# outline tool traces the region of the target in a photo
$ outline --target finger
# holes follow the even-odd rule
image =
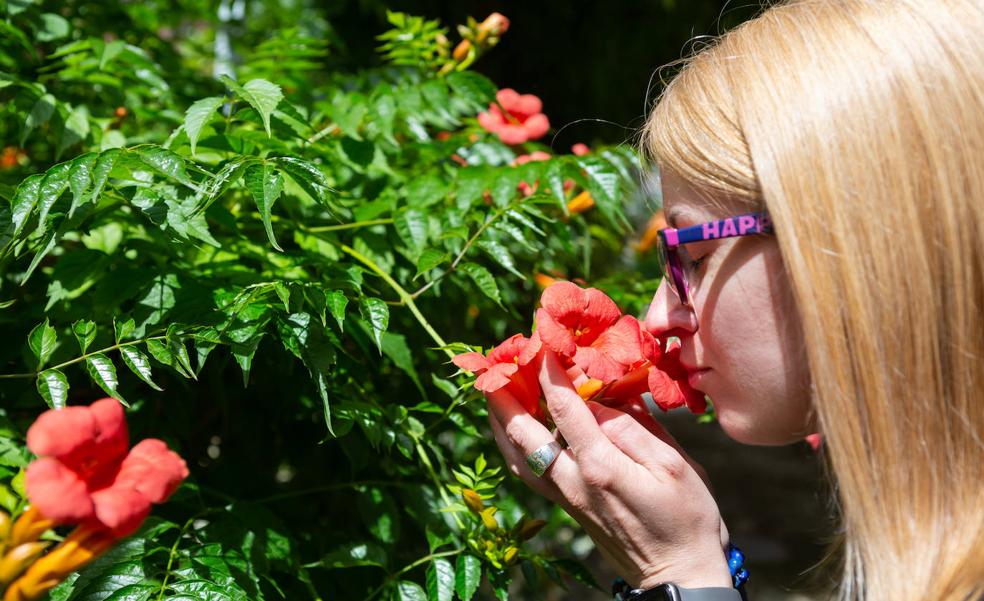
[[[493,413],[489,411],[489,421],[496,442],[511,472],[522,479],[536,492],[555,503],[560,503],[561,497],[554,483],[549,478],[537,478],[529,469],[525,462],[525,457],[509,439],[502,425]]]
[[[567,375],[552,351],[547,350],[544,354],[539,376],[541,386],[554,422],[577,456],[593,450],[604,450],[605,445],[610,447],[593,414],[576,391]]]
[[[513,395],[503,388],[497,391],[487,394],[488,404],[490,415],[494,416],[504,431],[506,441],[514,447],[521,458],[519,462],[521,475],[526,474],[531,478],[538,479],[526,464],[526,457],[542,446],[555,440],[553,434],[541,423],[526,411]],[[539,479],[549,477],[553,479],[575,476],[573,461],[568,452],[562,452]]]
[[[620,450],[631,459],[658,477],[665,477],[667,472],[675,473],[684,468],[686,462],[676,450],[654,435],[631,416],[621,411],[589,401],[588,407],[595,417],[600,428],[606,437]]]

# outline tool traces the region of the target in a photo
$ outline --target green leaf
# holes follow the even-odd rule
[[[117,390],[118,382],[116,370],[114,365],[110,358],[101,353],[96,353],[86,357],[87,371],[94,381],[109,395],[118,400],[125,405],[129,406]]]
[[[65,120],[64,127],[61,134],[56,152],[56,156],[60,157],[65,150],[77,144],[85,139],[90,134],[89,115],[88,110],[83,106],[79,106],[71,109],[68,116]]]
[[[414,256],[418,256],[427,242],[428,226],[427,216],[421,211],[414,209],[409,209],[398,212],[394,218],[394,226],[403,241],[409,248]]]
[[[344,331],[343,324],[344,326],[345,311],[349,300],[342,291],[333,290],[325,292],[325,296],[328,310],[338,324],[340,331]]]
[[[516,269],[515,263],[510,252],[503,244],[491,239],[484,239],[479,241],[475,244],[487,253],[497,262],[509,271],[524,281],[526,277]]]
[[[449,260],[449,254],[434,248],[429,248],[422,251],[416,262],[417,271],[414,279],[428,272]]]
[[[114,318],[113,322],[114,330],[115,342],[119,343],[129,337],[133,332],[135,328],[135,321],[131,318],[121,321],[119,321]]]
[[[328,205],[328,194],[332,189],[326,177],[316,165],[308,161],[293,157],[278,157],[271,160],[283,171],[288,175],[318,203]]]
[[[98,155],[95,153],[87,153],[72,160],[69,178],[69,186],[73,196],[68,214],[71,218],[83,201],[85,192],[92,183],[92,171],[97,161]]]
[[[317,563],[322,567],[330,569],[370,566],[377,566],[385,569],[387,561],[385,550],[377,544],[372,542],[364,542],[362,543],[348,543],[328,553]]]
[[[44,322],[32,329],[28,336],[29,347],[38,361],[38,369],[41,369],[50,357],[54,350],[57,344],[57,335],[56,331],[49,323],[48,317]]]
[[[473,263],[463,263],[458,266],[459,270],[469,276],[482,292],[502,308],[500,292],[493,276],[487,269],[480,265]]]
[[[426,579],[428,597],[429,601],[453,601],[455,582],[455,571],[450,562],[443,558],[438,558],[433,561],[427,570]]]
[[[175,368],[187,378],[198,379],[191,365],[190,358],[183,339],[175,330],[175,323],[167,328],[166,337],[166,342],[168,349],[175,360]]]
[[[66,377],[61,371],[52,368],[41,372],[37,375],[36,386],[38,391],[51,409],[59,409],[64,407],[66,403],[69,384]]]
[[[69,175],[73,165],[69,161],[54,166],[46,172],[39,192],[39,225],[38,230],[43,233],[48,227],[47,218],[49,211],[69,185]]]
[[[219,78],[236,95],[251,105],[257,112],[261,118],[268,137],[271,135],[270,124],[270,115],[284,97],[280,86],[263,79],[253,79],[242,86],[230,77],[224,75]]]
[[[280,196],[283,188],[283,178],[278,170],[268,163],[250,165],[245,171],[244,180],[247,188],[253,197],[261,216],[268,239],[273,247],[279,251],[283,251],[275,239],[271,221],[271,212],[274,204]]]
[[[427,596],[423,588],[415,582],[409,581],[400,581],[397,586],[395,601],[427,601]]]
[[[10,237],[16,240],[38,204],[43,174],[35,174],[27,178],[20,183],[15,191],[11,204],[11,219],[14,227]]]
[[[421,383],[413,362],[413,355],[403,335],[390,332],[385,332],[381,336],[383,353],[392,360],[395,365],[407,374],[415,384],[423,397],[426,398],[426,394]]]
[[[187,110],[185,114],[184,127],[185,131],[188,136],[192,155],[195,155],[197,143],[204,125],[215,115],[217,109],[224,103],[224,97],[208,97],[199,100],[192,104]]]
[[[372,486],[366,488],[359,497],[358,510],[367,528],[374,537],[382,543],[391,544],[399,539],[400,529],[400,510],[394,501],[392,496],[380,487]]]
[[[72,328],[81,350],[81,354],[85,354],[88,348],[95,338],[96,334],[96,325],[93,321],[87,320],[80,320],[73,323]]]
[[[35,129],[48,122],[53,115],[57,101],[51,94],[44,94],[35,103],[25,122],[19,143],[19,146],[23,147],[30,133]]]
[[[383,300],[373,297],[362,297],[359,302],[360,312],[363,318],[368,322],[372,329],[374,341],[382,354],[382,345],[381,334],[387,330],[389,321],[389,307]]]
[[[508,591],[511,580],[509,572],[502,570],[490,570],[488,574],[489,582],[497,599],[500,601],[508,601],[509,596]]]
[[[135,151],[141,161],[159,173],[185,185],[193,185],[187,174],[185,159],[172,151],[158,146],[141,146]]]
[[[164,390],[156,384],[152,379],[152,373],[149,358],[133,344],[120,347],[120,353],[124,363],[131,371],[152,388],[158,391]]]
[[[482,569],[481,560],[473,555],[463,553],[457,557],[455,573],[455,590],[462,601],[470,601],[479,587],[481,582]]]
[[[150,339],[145,342],[148,350],[148,351],[152,357],[161,363],[172,368],[176,368],[176,362],[174,357],[166,345],[158,339]]]
[[[92,180],[93,184],[89,202],[97,203],[104,187],[108,179],[109,175],[122,153],[120,149],[111,149],[101,153],[96,162],[92,172]]]

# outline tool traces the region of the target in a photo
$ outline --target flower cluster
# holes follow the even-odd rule
[[[189,473],[185,461],[160,440],[147,438],[128,450],[129,437],[123,408],[116,399],[104,398],[87,407],[79,406],[47,411],[38,417],[27,433],[28,448],[39,457],[29,465],[26,472],[25,485],[30,507],[13,525],[6,549],[32,551],[29,561],[19,561],[16,580],[8,578],[1,585],[7,585],[3,601],[24,601],[37,598],[67,576],[107,550],[118,540],[133,533],[149,514],[151,505],[161,503],[171,496]],[[43,532],[54,526],[68,524],[79,525],[57,547],[39,559],[38,539]],[[1,564],[15,551],[9,551]]]
[[[478,122],[486,130],[497,135],[505,144],[516,145],[543,137],[549,129],[549,120],[542,112],[542,102],[537,96],[530,94],[521,94],[509,88],[497,91],[496,98],[497,104],[491,104],[487,112],[481,112],[478,116]]]
[[[622,314],[613,300],[596,288],[582,288],[569,281],[556,281],[544,290],[536,317],[536,329],[529,339],[521,334],[514,335],[484,355],[474,352],[459,354],[452,359],[459,368],[477,375],[476,388],[487,393],[506,388],[529,412],[542,421],[549,419],[538,382],[538,371],[543,352],[548,349],[558,356],[581,397],[625,410],[639,417],[649,416],[641,395],[650,391],[656,404],[663,410],[684,406],[698,414],[707,410],[704,395],[688,386],[686,371],[679,362],[680,343],[657,339],[644,329],[635,317]]]

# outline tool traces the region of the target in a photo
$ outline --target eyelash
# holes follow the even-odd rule
[[[691,270],[696,271],[703,263],[706,259],[707,257],[706,256],[699,259],[690,261],[690,264]]]

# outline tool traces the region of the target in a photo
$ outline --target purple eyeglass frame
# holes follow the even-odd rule
[[[658,230],[659,246],[665,268],[665,275],[670,276],[673,288],[683,305],[687,306],[691,304],[689,286],[684,267],[677,251],[681,245],[711,240],[757,234],[772,234],[774,231],[770,217],[767,212],[753,212],[679,229],[675,228],[666,228]]]

